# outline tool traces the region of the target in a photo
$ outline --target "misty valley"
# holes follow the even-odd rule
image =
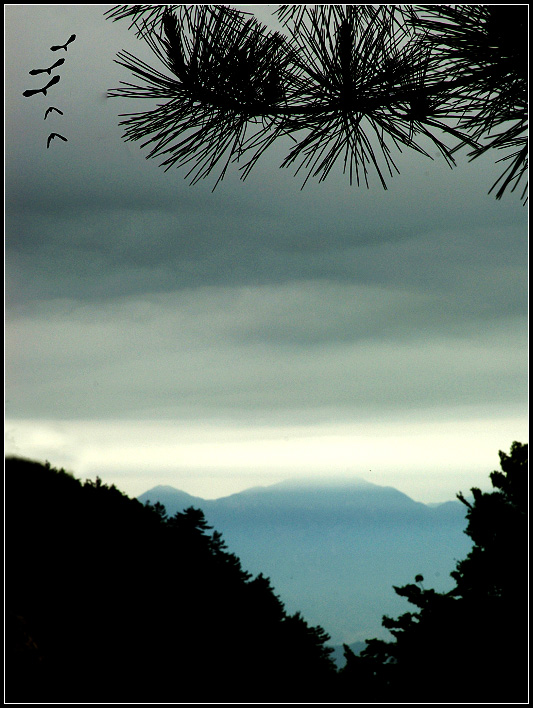
[[[393,488],[376,485],[357,478],[349,480],[287,482],[266,487],[255,488],[215,500],[207,500],[189,495],[170,486],[157,486],[140,495],[139,501],[163,504],[170,516],[192,505],[203,510],[210,525],[221,532],[230,550],[238,556],[246,569],[255,574],[263,571],[271,580],[275,591],[292,612],[301,611],[306,619],[325,628],[331,638],[332,645],[352,644],[373,637],[387,638],[390,634],[380,626],[383,614],[397,615],[408,610],[407,602],[395,594],[392,586],[411,582],[418,573],[423,574],[428,584],[440,591],[450,590],[453,585],[450,575],[457,561],[468,553],[472,544],[464,532],[466,527],[465,508],[458,500],[434,506],[419,503]]]

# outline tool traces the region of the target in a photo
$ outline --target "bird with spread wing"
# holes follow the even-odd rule
[[[44,120],[46,120],[47,116],[53,111],[55,111],[61,115],[63,115],[63,112],[59,109],[53,106],[50,106],[46,111],[44,116]]]
[[[41,73],[47,73],[51,75],[52,70],[57,67],[62,65],[65,61],[65,59],[60,59],[53,64],[53,65],[48,68],[42,69],[38,69],[30,70],[29,73],[31,75],[37,75]]]
[[[56,137],[57,137],[66,142],[69,141],[65,137],[57,133],[51,133],[48,138],[47,141],[47,150],[50,146],[50,144],[52,140]]]
[[[51,51],[57,51],[63,48],[66,52],[68,49],[68,45],[73,42],[76,38],[76,34],[72,34],[64,45],[55,45],[50,48]]]
[[[47,90],[53,85],[59,82],[60,78],[60,75],[55,75],[49,82],[46,86],[40,89],[31,90],[27,90],[23,92],[23,96],[28,97],[39,93],[43,93],[46,97],[47,93]]]

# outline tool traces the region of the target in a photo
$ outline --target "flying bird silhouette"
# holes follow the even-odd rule
[[[60,75],[55,75],[46,86],[41,89],[31,90],[27,90],[23,92],[23,96],[28,97],[38,93],[42,93],[47,96],[47,90],[53,85],[60,81]]]
[[[66,59],[59,59],[58,61],[54,63],[51,67],[44,69],[37,69],[29,71],[30,76],[31,75],[36,75],[42,73],[48,73],[50,76],[53,69],[63,64],[65,60]]]
[[[68,141],[67,138],[66,138],[59,134],[55,133],[51,133],[48,138],[47,141],[47,149],[48,149],[52,140],[56,137],[57,137],[66,142]]]
[[[64,45],[55,45],[51,47],[51,51],[56,51],[61,49],[65,49],[66,52],[67,50],[68,45],[76,39],[76,35],[74,34],[73,33]]]
[[[56,111],[57,112],[61,115],[63,115],[63,112],[55,107],[53,106],[52,106],[48,108],[47,109],[45,113],[44,117],[45,121],[47,117],[52,111]]]

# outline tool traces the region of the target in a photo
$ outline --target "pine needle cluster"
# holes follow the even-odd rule
[[[158,59],[164,73],[127,52],[119,52],[116,61],[141,82],[123,84],[108,95],[158,100],[156,108],[123,115],[124,139],[138,141],[150,149],[147,158],[162,158],[162,167],[186,167],[192,185],[218,170],[217,185],[232,163],[238,163],[243,180],[273,143],[288,136],[291,146],[281,164],[305,175],[303,185],[312,177],[324,180],[339,161],[352,182],[369,186],[369,175],[374,171],[385,190],[388,178],[398,173],[397,156],[407,148],[432,159],[436,150],[452,168],[457,150],[466,147],[472,160],[490,150],[505,151],[501,160],[510,163],[493,187],[498,199],[525,181],[527,166],[527,6],[281,5],[276,12],[284,32],[271,31],[252,15],[224,5],[118,5],[105,14],[114,21],[127,18]]]

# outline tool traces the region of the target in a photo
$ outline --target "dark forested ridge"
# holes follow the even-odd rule
[[[251,575],[207,522],[203,512],[192,506],[169,517],[162,505],[143,504],[98,480],[83,483],[61,469],[17,458],[6,459],[6,582],[5,591],[6,627],[5,702],[43,702],[303,703],[441,702],[460,703],[527,702],[527,445],[512,443],[510,455],[500,452],[501,470],[490,475],[494,491],[487,494],[473,488],[471,501],[461,494],[472,548],[451,574],[455,585],[448,592],[436,592],[419,573],[411,583],[393,589],[417,608],[394,619],[385,616],[382,621],[394,640],[369,639],[359,656],[345,646],[346,665],[338,672],[327,647],[328,635],[320,626],[310,626],[300,613],[289,614],[264,574]]]
[[[16,702],[141,702],[290,701],[304,695],[319,697],[329,690],[335,668],[324,645],[329,636],[319,627],[310,627],[299,614],[289,615],[263,575],[252,577],[226,548],[220,534],[210,529],[201,510],[192,508],[169,519],[161,506],[146,506],[99,481],[82,483],[66,473],[38,463],[12,458],[6,460],[6,578],[7,644],[6,673],[6,699]]]

